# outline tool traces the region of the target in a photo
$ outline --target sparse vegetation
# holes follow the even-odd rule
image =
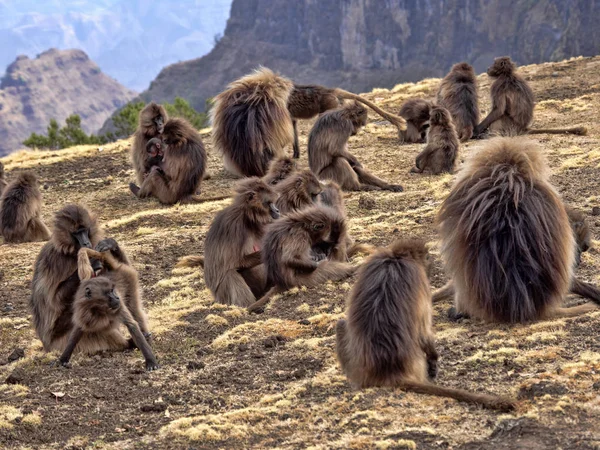
[[[79,115],[73,114],[66,119],[64,127],[59,128],[58,122],[53,118],[47,128],[47,135],[42,135],[33,133],[23,143],[26,147],[41,149],[49,149],[53,150],[66,148],[78,145],[103,144],[107,142],[107,138],[102,136],[88,135],[81,129],[81,119]]]

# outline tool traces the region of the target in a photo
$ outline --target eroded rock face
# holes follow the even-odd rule
[[[319,83],[364,92],[376,87],[390,87],[402,81],[412,81],[431,76],[443,76],[453,63],[464,60],[473,64],[478,72],[483,72],[495,56],[509,55],[520,64],[557,60],[580,55],[595,55],[600,44],[600,29],[592,20],[600,14],[600,1],[570,2],[555,0],[536,2],[525,0],[512,2],[510,14],[505,1],[445,0],[413,1],[399,0],[298,0],[234,0],[224,36],[211,53],[202,58],[172,65],[164,69],[142,96],[145,100],[170,101],[177,95],[187,98],[196,109],[204,110],[206,99],[215,95],[228,83],[260,64],[270,67],[302,83]]]
[[[113,112],[133,98],[136,94],[101,72],[100,68],[81,50],[61,50],[51,49],[32,59],[21,55],[8,67],[5,75],[0,81],[0,156],[23,147],[21,143],[33,132],[44,133],[51,119],[56,119],[61,126],[70,114],[79,114],[82,120],[82,128],[88,133],[96,132]]]

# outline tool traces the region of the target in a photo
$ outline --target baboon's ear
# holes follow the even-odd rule
[[[86,298],[90,299],[92,296],[92,292],[90,288],[86,286],[85,293]]]

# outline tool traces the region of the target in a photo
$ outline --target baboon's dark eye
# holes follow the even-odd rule
[[[319,231],[323,229],[324,228],[324,224],[320,223],[318,223],[313,225],[313,229],[316,231]]]

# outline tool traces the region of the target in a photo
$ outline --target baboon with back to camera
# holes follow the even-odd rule
[[[337,182],[342,189],[355,191],[368,190],[389,190],[395,192],[403,191],[402,186],[390,184],[373,175],[365,169],[355,156],[348,151],[347,144],[349,137],[356,134],[367,122],[367,110],[360,104],[353,102],[345,105],[338,109],[324,113],[316,122],[309,135],[308,148],[308,156],[310,169],[322,180],[331,180]]]
[[[8,183],[7,182],[5,178],[5,171],[4,166],[2,162],[0,162],[0,196],[1,196]]]
[[[140,301],[138,274],[135,269],[125,262],[126,257],[114,239],[106,239],[97,245],[101,252],[87,248],[81,248],[78,253],[78,276],[81,281],[73,303],[73,326],[66,346],[58,361],[61,365],[68,366],[72,354],[82,339],[103,341],[109,343],[111,349],[118,350],[134,346],[140,349],[145,359],[146,370],[151,371],[158,369],[159,365],[146,338],[150,336],[148,329],[146,316]],[[119,328],[121,323],[126,326],[131,335],[131,341],[127,340],[121,333]],[[102,264],[102,269],[94,270],[90,261],[90,256]],[[113,254],[121,256],[122,260],[117,259]]]
[[[269,69],[263,67],[231,83],[226,90],[217,95],[210,113],[213,127],[212,133],[216,149],[222,154],[225,170],[238,177],[265,176],[271,159],[284,157],[284,148],[293,142],[293,125],[287,105],[293,85],[291,81],[274,73]]]
[[[360,269],[348,302],[347,319],[338,321],[336,328],[336,349],[341,368],[353,386],[360,388],[377,386],[396,387],[419,393],[448,397],[461,401],[480,404],[487,408],[507,411],[515,408],[513,401],[494,396],[438,386],[433,383],[438,371],[438,358],[432,326],[432,310],[428,276],[429,262],[428,253],[423,242],[415,240],[395,241],[389,248],[381,249],[369,258]]]
[[[406,120],[406,130],[399,131],[399,138],[402,143],[424,143],[426,140],[426,133],[429,126],[430,112],[434,105],[431,101],[415,98],[405,101],[402,105],[399,114],[401,116]]]
[[[159,166],[153,166],[150,172],[146,177],[140,187],[130,183],[130,190],[140,198],[155,196],[162,204],[173,204],[177,202],[188,202],[197,200],[196,194],[205,173],[207,155],[200,134],[184,119],[175,118],[167,121],[163,129],[162,141],[166,147],[163,160]]]
[[[50,231],[41,219],[42,198],[36,176],[30,172],[23,172],[18,175],[4,190],[0,198],[0,234],[7,243],[17,243],[39,241],[47,241],[50,237]]]
[[[147,150],[148,148],[148,141],[159,136],[163,133],[164,125],[168,119],[167,113],[163,106],[152,102],[144,107],[140,113],[138,127],[134,134],[133,144],[131,150],[131,158],[138,184],[142,184],[145,178],[148,174],[148,160],[152,157]]]
[[[261,260],[261,243],[265,227],[280,216],[275,204],[277,195],[272,188],[255,176],[238,182],[235,188],[236,194],[232,204],[217,214],[210,227],[205,240],[204,256],[188,256],[179,261],[177,267],[203,267],[206,286],[211,290],[216,302],[246,307],[255,302],[267,289],[265,270]]]
[[[584,127],[576,127],[565,129],[529,129],[533,116],[535,102],[534,93],[525,79],[516,72],[516,66],[509,57],[501,57],[495,59],[494,63],[488,68],[487,73],[490,77],[495,79],[491,86],[491,92],[492,109],[488,115],[474,130],[473,137],[480,137],[488,128],[493,134],[506,135],[535,134],[565,134],[586,135],[588,130]]]
[[[341,104],[340,100],[343,99],[355,100],[368,106],[398,128],[399,132],[406,129],[406,122],[403,117],[400,117],[385,111],[372,102],[360,96],[338,88],[332,89],[317,85],[294,85],[288,101],[288,109],[291,115],[293,123],[294,140],[293,149],[293,158],[299,158],[299,149],[297,127],[297,119],[310,119],[329,110],[338,108]]]
[[[559,317],[572,317],[594,310],[594,305],[589,304],[568,308],[560,307],[572,282],[575,257],[575,241],[563,203],[555,189],[549,182],[550,171],[539,148],[531,142],[522,139],[496,138],[468,158],[449,195],[443,203],[437,217],[441,239],[441,252],[447,272],[454,286],[455,309],[449,312],[451,316],[458,317],[462,314],[492,322],[523,323]]]
[[[274,189],[279,196],[276,202],[276,205],[282,215],[316,204],[322,191],[322,187],[320,182],[311,170],[304,170],[306,171],[297,172],[291,175],[280,183]]]
[[[355,267],[349,263],[322,259],[322,253],[315,253],[313,249],[322,246],[336,246],[346,234],[346,224],[344,218],[332,208],[317,206],[290,213],[272,224],[266,230],[261,251],[262,258],[267,274],[267,285],[272,287],[262,298],[248,308],[250,312],[262,312],[266,304],[270,301],[271,297],[295,286],[317,287],[328,280],[336,281],[351,276],[355,271]]]
[[[416,158],[415,167],[411,169],[411,172],[419,173],[428,172],[432,174],[439,174],[445,172],[452,173],[454,169],[459,147],[459,141],[449,112],[444,107],[436,107],[431,110],[430,126],[427,132],[427,144],[425,148]]]
[[[477,84],[477,79],[472,66],[466,62],[462,62],[454,65],[444,79],[442,79],[437,95],[437,103],[448,110],[452,118],[456,131],[459,140],[463,142],[467,141],[472,138],[473,132],[479,122],[479,114]]]

